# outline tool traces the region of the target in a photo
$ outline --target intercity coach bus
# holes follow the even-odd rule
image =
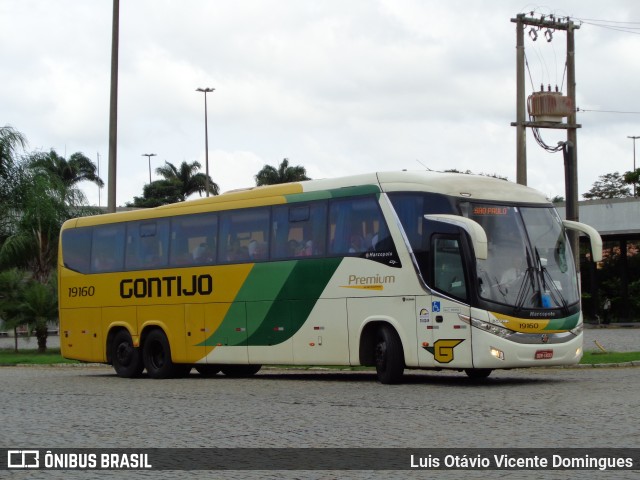
[[[111,364],[120,377],[139,377],[145,370],[152,379],[187,375],[193,367],[202,375],[250,376],[265,364],[374,366],[381,383],[398,383],[405,369],[463,370],[470,378],[485,378],[493,369],[576,364],[582,356],[583,329],[578,278],[566,229],[580,230],[590,238],[592,261],[601,259],[602,241],[594,228],[576,222],[562,221],[551,203],[538,191],[499,179],[463,174],[424,172],[386,172],[247,189],[161,207],[72,219],[63,224],[59,254],[59,296],[62,355],[67,358]]]

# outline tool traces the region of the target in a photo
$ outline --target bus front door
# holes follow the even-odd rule
[[[429,367],[458,368],[468,368],[472,366],[471,332],[470,327],[465,321],[470,316],[470,307],[466,302],[468,291],[464,265],[464,258],[459,235],[443,234],[434,234],[431,241],[432,270],[428,276],[434,295],[424,297],[426,305],[418,305],[418,341],[420,366]]]
[[[471,334],[469,325],[463,321],[461,317],[468,317],[470,308],[451,299],[434,295],[425,297],[425,304],[418,303],[418,331],[419,363],[421,367],[466,368],[471,367]]]

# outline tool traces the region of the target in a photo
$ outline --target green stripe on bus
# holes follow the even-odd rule
[[[568,317],[556,319],[551,319],[548,324],[543,330],[571,330],[576,327],[579,321],[580,317],[580,313],[578,312]]]
[[[378,185],[372,184],[370,185],[366,185],[342,188],[320,191],[314,191],[296,194],[288,194],[284,195],[287,203],[293,203],[317,200],[367,195],[380,193],[380,189]]]
[[[205,346],[227,345],[231,346],[256,345],[276,345],[289,339],[301,328],[341,262],[342,258],[310,259],[281,262],[259,263],[254,266],[218,329],[200,345]],[[240,324],[245,325],[246,333],[236,331]],[[241,320],[246,318],[246,323]]]

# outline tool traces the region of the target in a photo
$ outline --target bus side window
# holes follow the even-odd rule
[[[321,256],[325,254],[326,224],[326,202],[316,202],[310,204],[277,206],[273,208],[272,235],[272,259],[283,259],[301,257]]]
[[[94,227],[91,252],[91,272],[101,272],[122,271],[124,264],[125,224],[122,223],[118,224],[111,224]]]
[[[433,282],[435,289],[439,290],[454,297],[461,299],[467,299],[467,289],[466,285],[462,252],[460,246],[460,242],[458,238],[451,236],[435,235],[432,240],[433,264]]]
[[[131,222],[127,223],[126,255],[126,262],[125,267],[127,270],[134,269],[147,269],[162,268],[167,266],[168,256],[169,230],[169,221],[165,219]]]
[[[170,262],[171,266],[209,265],[216,263],[216,250],[218,226],[217,214],[213,213],[207,213],[205,214],[187,215],[173,218],[171,226],[171,247]]]
[[[92,227],[82,227],[78,228],[64,230],[62,234],[62,240],[63,262],[66,268],[82,273],[90,273],[91,257]]]
[[[329,221],[330,243],[330,253],[334,255],[363,256],[367,252],[387,250],[395,250],[383,217],[378,205],[377,200],[373,197],[355,198],[333,200],[330,206]]]
[[[220,220],[219,252],[218,259],[220,263],[241,263],[268,260],[269,252],[269,226],[270,208],[266,207],[226,212],[222,214]]]

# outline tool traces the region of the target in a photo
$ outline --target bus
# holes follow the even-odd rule
[[[471,378],[485,378],[495,369],[577,364],[582,356],[583,340],[579,281],[567,234],[571,228],[589,236],[592,261],[601,260],[602,243],[597,231],[586,225],[561,219],[550,201],[533,189],[494,178],[464,174],[402,171],[377,173],[259,187],[153,208],[78,218],[65,222],[61,230],[58,268],[61,351],[64,358],[111,364],[118,376],[162,378],[185,376],[194,368],[202,375],[251,376],[264,365],[371,366],[382,384],[400,383],[405,369],[464,371]]]

